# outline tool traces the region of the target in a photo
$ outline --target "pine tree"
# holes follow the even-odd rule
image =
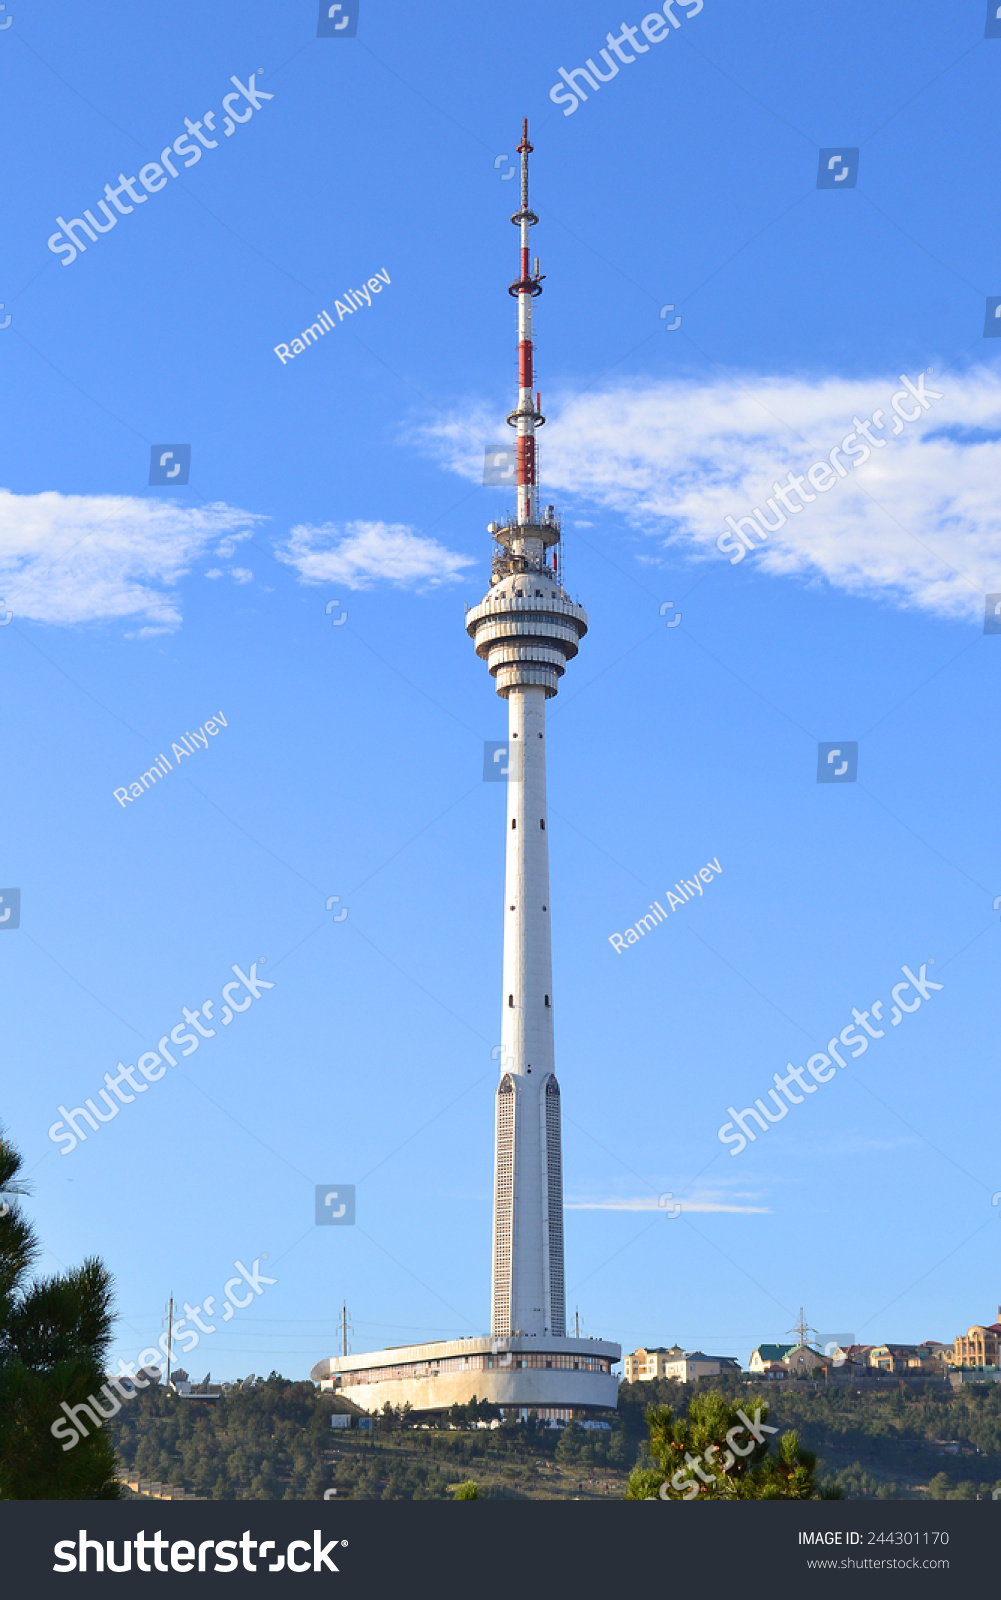
[[[82,1266],[45,1279],[29,1281],[29,1270],[41,1251],[34,1230],[18,1203],[29,1191],[19,1176],[23,1163],[19,1152],[0,1134],[0,1194],[7,1196],[0,1208],[0,1499],[120,1499],[113,1448],[104,1430],[88,1426],[88,1435],[70,1449],[50,1432],[54,1422],[68,1420],[60,1405],[76,1405],[99,1393],[105,1381],[104,1364],[112,1329],[111,1300],[112,1278],[100,1261],[90,1257]]]
[[[637,1466],[629,1476],[626,1499],[708,1500],[840,1498],[839,1491],[818,1491],[813,1480],[817,1456],[803,1449],[794,1430],[779,1437],[777,1456],[770,1453],[771,1440],[766,1435],[756,1442],[740,1415],[751,1416],[756,1425],[767,1423],[768,1406],[760,1396],[749,1396],[740,1407],[717,1390],[693,1396],[686,1416],[675,1418],[669,1406],[656,1406],[645,1412],[649,1431],[649,1452],[655,1467]],[[736,1447],[731,1449],[726,1435],[736,1439]]]

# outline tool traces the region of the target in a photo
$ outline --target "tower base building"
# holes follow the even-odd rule
[[[326,1359],[315,1365],[310,1376],[323,1389],[332,1390],[370,1413],[380,1411],[387,1402],[397,1408],[409,1404],[415,1413],[435,1413],[477,1399],[497,1406],[506,1420],[534,1415],[542,1419],[565,1421],[599,1410],[615,1409],[619,1377],[611,1370],[622,1354],[618,1345],[592,1339],[512,1337],[501,1339],[486,1336],[399,1347]]]

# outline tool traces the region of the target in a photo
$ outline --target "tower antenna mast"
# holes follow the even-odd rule
[[[517,508],[516,521],[521,526],[538,521],[538,486],[536,432],[546,421],[539,408],[539,397],[534,392],[534,353],[532,323],[532,300],[542,293],[543,275],[539,274],[537,259],[532,272],[530,229],[538,223],[538,216],[529,208],[529,156],[533,149],[528,137],[528,125],[525,117],[521,142],[517,148],[521,158],[521,208],[510,219],[520,229],[520,275],[509,287],[509,293],[518,299],[518,359],[519,381],[518,407],[507,416],[507,423],[517,430],[516,457]]]

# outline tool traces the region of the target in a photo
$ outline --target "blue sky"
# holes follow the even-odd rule
[[[21,926],[3,940],[3,1120],[28,1160],[46,1269],[100,1253],[118,1279],[118,1353],[131,1360],[158,1335],[167,1293],[197,1305],[255,1258],[276,1282],[185,1359],[193,1374],[305,1373],[329,1352],[345,1298],[358,1350],[487,1327],[493,1095],[499,1027],[503,788],[481,781],[483,741],[503,738],[506,713],[462,626],[488,584],[488,523],[506,494],[480,482],[484,447],[502,441],[515,379],[511,155],[528,114],[544,293],[536,309],[544,481],[565,516],[566,584],[588,609],[592,629],[549,712],[557,1065],[564,1094],[568,1297],[589,1334],[747,1356],[796,1321],[870,1342],[950,1338],[997,1307],[996,1048],[1000,640],[984,634],[985,594],[1001,591],[999,347],[983,337],[987,297],[1001,295],[997,240],[1000,40],[984,39],[984,0],[887,6],[709,1],[566,116],[548,90],[642,14],[603,6],[465,8],[361,0],[356,37],[316,38],[316,3],[137,9],[10,0],[0,53],[8,200],[0,263],[2,387],[3,815],[0,884],[21,888]],[[716,1130],[865,1009],[927,962],[942,989],[735,1158]],[[67,1156],[46,1129],[181,1021],[260,961],[272,988]],[[919,373],[940,398],[738,564],[715,542],[790,472],[802,474]],[[66,265],[46,241],[209,111],[217,141]],[[622,955],[608,940],[710,859],[721,868],[711,887]],[[315,1185],[357,1184],[356,1227],[313,1226]],[[817,784],[817,742],[860,741],[857,783]],[[857,186],[817,190],[820,149],[859,149]],[[150,450],[191,444],[189,484],[149,486]],[[252,76],[270,98],[225,136],[223,99]],[[336,326],[288,363],[275,355],[324,308]],[[137,801],[114,800],[163,750],[172,770]],[[171,746],[221,712],[226,724],[182,759]],[[352,313],[335,307],[382,270],[390,282]]]

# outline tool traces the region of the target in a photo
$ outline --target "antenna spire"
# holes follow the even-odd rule
[[[517,524],[522,525],[538,522],[535,430],[546,421],[538,407],[533,390],[534,354],[531,301],[542,292],[542,276],[536,259],[534,275],[531,268],[530,228],[538,223],[538,217],[529,207],[529,156],[533,149],[528,137],[528,121],[525,117],[521,142],[517,148],[521,158],[521,209],[510,219],[520,230],[520,276],[509,287],[509,293],[518,299],[519,396],[517,409],[507,417],[508,424],[517,429]]]

